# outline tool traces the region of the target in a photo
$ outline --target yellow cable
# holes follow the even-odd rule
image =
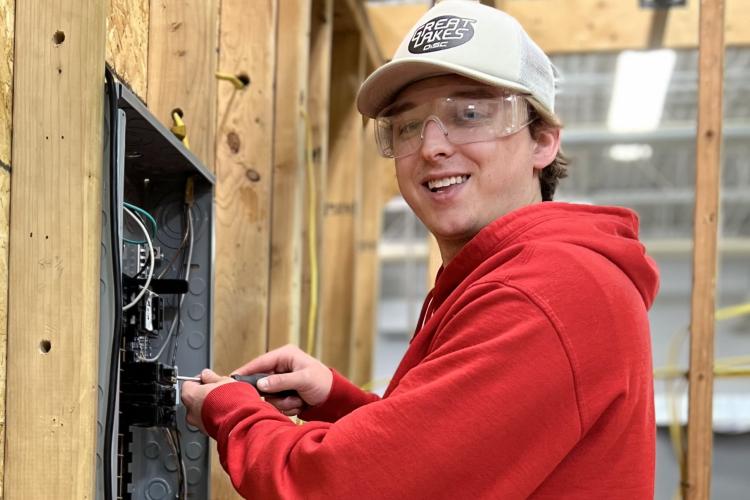
[[[679,408],[677,383],[686,381],[688,372],[678,367],[679,352],[683,341],[687,338],[689,332],[686,328],[673,333],[670,343],[666,367],[657,367],[654,371],[654,378],[665,378],[667,397],[669,402],[670,416],[669,432],[674,454],[679,463],[681,480],[674,495],[675,500],[682,498],[682,490],[681,485],[686,477],[686,463],[683,444],[684,438],[684,430],[679,418]],[[740,364],[750,364],[748,355],[734,358],[717,359],[714,363],[714,374],[724,377],[731,377],[750,376],[750,368],[737,368],[731,365]],[[737,317],[750,313],[750,303],[746,303],[719,309],[715,311],[715,320],[719,321]]]
[[[316,190],[317,184],[314,169],[312,128],[307,114],[303,109],[302,116],[305,124],[306,144],[306,166],[308,193],[308,248],[310,272],[310,292],[306,349],[309,354],[314,355],[315,349],[318,300],[318,267],[317,244],[317,209]]]
[[[228,82],[232,83],[236,90],[240,90],[244,89],[250,82],[243,82],[237,75],[229,74],[230,73],[215,72],[215,77],[220,80],[228,81]]]
[[[188,141],[186,125],[184,121],[182,116],[179,111],[176,110],[172,112],[172,118],[175,124],[169,129],[177,138],[181,140],[184,145],[187,149],[190,149],[189,141]]]
[[[733,318],[745,315],[750,314],[750,303],[746,303],[727,307],[719,309],[715,311],[715,320],[719,321],[722,320]]]

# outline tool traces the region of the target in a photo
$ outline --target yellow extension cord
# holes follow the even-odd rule
[[[667,366],[654,368],[654,378],[665,379],[669,405],[670,420],[669,433],[674,455],[678,461],[680,473],[681,484],[686,475],[686,470],[683,429],[679,417],[679,404],[677,394],[680,389],[677,384],[685,381],[690,372],[679,368],[678,363],[680,349],[684,341],[689,335],[689,330],[685,328],[679,330],[672,335],[668,352]],[[714,365],[714,375],[718,377],[739,377],[750,376],[750,356],[735,356],[716,359]],[[750,314],[750,303],[746,303],[715,310],[715,320],[719,321]],[[673,499],[680,499],[682,495],[680,485],[673,495]]]
[[[307,114],[303,109],[301,113],[305,124],[306,142],[306,168],[308,192],[308,251],[310,271],[310,292],[306,346],[306,353],[315,356],[315,350],[318,297],[318,268],[317,245],[317,207],[316,190],[317,184],[314,169],[313,149],[312,128]]]

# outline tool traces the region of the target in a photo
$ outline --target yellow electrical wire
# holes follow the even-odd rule
[[[686,327],[674,332],[670,341],[666,366],[654,368],[654,378],[665,379],[666,389],[670,415],[669,434],[674,454],[679,464],[681,484],[686,476],[686,464],[684,446],[684,430],[679,418],[679,408],[678,395],[684,388],[678,389],[678,384],[686,384],[689,372],[679,368],[679,353],[684,340],[688,338],[689,331]],[[750,366],[737,367],[736,365],[750,365],[750,356],[738,356],[727,358],[719,358],[714,361],[714,374],[719,377],[741,377],[750,376]],[[745,303],[715,310],[715,320],[720,321],[745,315],[750,313],[750,303]],[[678,499],[682,498],[682,490],[679,484],[673,498]]]
[[[715,313],[715,320],[719,321],[723,320],[737,317],[745,315],[750,314],[750,303],[746,303],[727,307],[719,309]]]
[[[244,89],[250,82],[245,82],[241,80],[239,76],[227,73],[215,72],[215,77],[220,80],[228,81],[228,82],[232,83],[236,90],[240,90]]]
[[[186,125],[181,114],[177,109],[172,112],[172,117],[174,124],[170,129],[170,130],[177,138],[181,140],[184,145],[187,149],[190,149],[189,141],[187,136],[187,132]]]
[[[310,271],[310,292],[306,346],[306,352],[315,356],[317,314],[318,304],[318,267],[317,244],[317,206],[316,191],[317,185],[314,168],[312,128],[307,114],[303,109],[301,113],[305,124],[306,144],[306,166],[308,193],[308,251]]]

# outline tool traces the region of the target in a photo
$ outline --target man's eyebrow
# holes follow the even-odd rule
[[[399,103],[392,107],[388,109],[388,116],[393,116],[404,111],[407,111],[417,106],[411,101],[405,101],[400,103]]]
[[[472,88],[460,89],[453,92],[448,96],[452,98],[492,98],[499,97],[504,93],[495,91],[491,89],[479,87]],[[417,106],[411,101],[405,101],[395,105],[388,110],[388,116],[392,116],[405,111],[412,109]]]

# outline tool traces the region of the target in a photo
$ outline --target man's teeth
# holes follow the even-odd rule
[[[467,174],[462,176],[457,176],[434,180],[428,181],[427,185],[430,190],[434,190],[439,188],[446,187],[456,184],[460,184],[466,181],[469,177]]]

